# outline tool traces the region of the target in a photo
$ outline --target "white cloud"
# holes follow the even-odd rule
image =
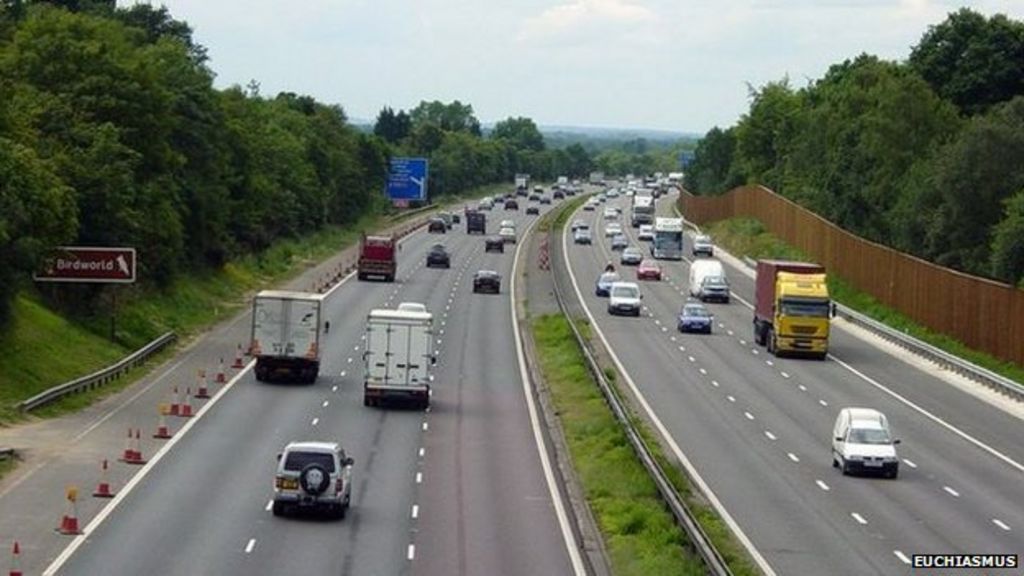
[[[568,3],[558,5],[547,9],[537,16],[525,19],[519,36],[521,40],[530,40],[561,36],[567,34],[576,35],[593,31],[593,28],[607,29],[611,25],[621,27],[629,25],[643,24],[656,20],[656,14],[646,7],[627,0],[574,0]]]

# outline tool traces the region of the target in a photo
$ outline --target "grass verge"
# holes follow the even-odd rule
[[[617,576],[646,575],[704,574],[702,561],[687,552],[685,534],[674,522],[658,495],[657,489],[633,451],[622,429],[610,411],[586,367],[585,360],[573,336],[567,319],[560,315],[544,315],[534,319],[531,325],[541,366],[562,426],[573,462],[589,505],[593,511],[604,540],[613,571]]]
[[[18,403],[48,388],[108,366],[168,330],[175,330],[183,343],[215,324],[232,316],[249,303],[252,292],[262,288],[281,283],[358,241],[359,231],[385,227],[392,219],[379,215],[365,218],[349,226],[328,228],[298,239],[281,240],[263,252],[238,258],[215,271],[200,271],[180,277],[164,289],[125,286],[117,288],[117,343],[109,340],[110,307],[107,298],[99,298],[99,308],[88,315],[63,316],[57,311],[47,307],[37,292],[27,291],[20,293],[14,302],[13,319],[8,329],[0,333],[0,349],[5,350],[5,359],[0,365],[0,427],[25,419],[16,407]],[[98,389],[73,396],[33,412],[36,417],[53,417],[77,410],[126,387],[149,370],[143,367]],[[459,199],[446,199],[438,204],[459,204],[470,198],[494,194],[509,185],[491,185],[476,190]],[[146,366],[152,366],[168,356],[160,355]]]
[[[1024,383],[1024,367],[1000,360],[990,355],[970,348],[949,336],[929,330],[902,314],[884,305],[871,296],[858,290],[838,276],[830,273],[828,282],[831,295],[836,301],[889,326],[1010,379]],[[760,221],[749,218],[733,218],[712,223],[703,227],[717,242],[735,256],[746,256],[754,259],[765,258],[789,258],[806,260],[807,256],[768,232]]]

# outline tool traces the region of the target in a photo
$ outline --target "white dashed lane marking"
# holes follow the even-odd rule
[[[815,481],[819,488],[823,490],[824,491],[829,491],[830,489],[828,485],[823,481],[819,479]]]
[[[411,518],[415,519],[419,517],[418,516],[419,509],[418,505],[414,504],[412,507],[411,512]]]
[[[799,463],[800,461],[799,457],[790,451],[787,455],[791,461],[795,463]]]
[[[324,400],[322,404],[322,407],[326,407],[325,408],[329,406],[329,400]]]
[[[772,433],[771,431],[767,430],[764,431],[765,436],[774,441],[777,440],[777,436]]]
[[[317,426],[319,422],[319,418],[314,418],[311,423],[312,426]]]
[[[752,421],[755,419],[754,415],[749,412],[750,411],[746,411],[745,410],[744,415],[748,420]]]
[[[790,376],[788,373],[783,371],[781,374],[783,377],[788,379]]]
[[[245,548],[245,553],[247,554],[251,553],[255,546],[256,542],[254,538],[249,540]]]
[[[337,392],[339,386],[335,385],[333,386],[332,387],[332,392]]]
[[[866,525],[867,523],[866,519],[865,519],[859,514],[855,512],[854,511],[851,515],[858,523],[862,525]]]
[[[912,563],[911,562],[910,558],[905,555],[902,551],[898,550],[894,550],[894,554],[905,564],[909,565]]]
[[[407,554],[407,559],[411,561],[415,558],[415,545],[413,544],[409,544]]]
[[[265,511],[270,511],[272,508],[273,504],[273,500],[269,500],[266,506],[265,507]]]
[[[824,407],[827,407],[828,405],[827,401],[823,400],[824,399],[819,399],[819,404]]]
[[[807,392],[807,388],[805,385],[800,384],[798,387],[801,391],[806,392]]]
[[[1011,530],[1010,526],[1001,520],[996,518],[992,520],[994,524],[998,526],[1000,528],[1005,531],[1009,531]]]
[[[716,380],[712,380],[711,382],[714,387],[719,387],[719,382]]]
[[[700,368],[699,371],[702,375],[706,375],[707,373],[706,369],[704,368]]]
[[[954,497],[958,497],[961,495],[956,490],[948,486],[943,486],[944,491],[945,491]]]
[[[903,459],[903,462],[908,466],[913,469],[917,469],[917,464],[912,461],[908,459]]]
[[[727,398],[729,401],[734,403],[736,401],[735,397],[731,395],[727,395]]]

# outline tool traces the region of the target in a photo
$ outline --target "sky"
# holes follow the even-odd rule
[[[890,60],[905,60],[930,25],[940,24],[949,13],[966,6],[986,15],[1000,13],[1024,21],[1024,0],[287,0],[155,0],[146,3],[166,5],[174,18],[190,23],[196,41],[207,48],[217,88],[257,81],[264,96],[286,91],[309,95],[325,103],[341,105],[351,119],[373,120],[384,106],[408,110],[423,100],[458,101],[472,105],[477,118],[485,123],[523,115],[542,125],[646,129],[696,133],[734,124],[749,107],[749,88],[787,77],[797,89],[823,76],[829,66],[866,52]]]

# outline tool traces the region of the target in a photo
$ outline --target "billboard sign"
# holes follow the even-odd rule
[[[386,189],[387,196],[393,201],[426,201],[427,191],[428,163],[426,158],[395,157],[391,159]]]
[[[35,280],[41,282],[115,283],[134,283],[136,279],[136,250],[131,248],[64,246],[55,248],[44,258],[39,270],[34,276]]]

